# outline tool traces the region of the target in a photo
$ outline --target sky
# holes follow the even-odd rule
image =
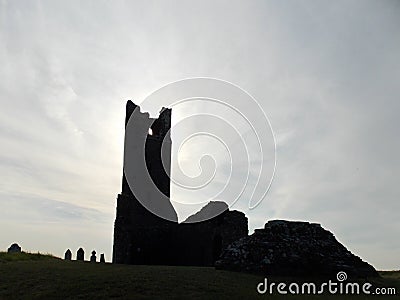
[[[129,98],[139,105],[148,95],[171,82],[194,77],[211,77],[233,83],[253,96],[268,116],[276,141],[276,173],[267,197],[254,209],[248,209],[248,193],[233,207],[245,212],[249,220],[250,233],[272,219],[300,220],[320,223],[350,250],[379,269],[399,269],[400,192],[398,182],[400,175],[400,146],[398,123],[400,84],[400,1],[381,1],[2,1],[0,5],[0,224],[0,249],[5,250],[16,241],[26,251],[50,253],[61,257],[69,247],[74,254],[79,247],[86,249],[86,259],[94,249],[111,261],[116,198],[121,189],[123,155],[125,104]],[[225,152],[209,146],[214,142],[192,139],[175,159],[188,174],[198,176],[200,155],[214,149],[219,180],[226,179],[230,165]],[[185,114],[214,113],[228,119],[230,112],[203,103],[173,109],[173,123],[178,124]],[[234,167],[250,167],[251,179],[257,169],[257,149],[248,141],[256,160],[246,166],[241,159]],[[193,197],[172,186],[171,199],[184,202]],[[197,130],[196,120],[173,136],[173,147],[178,150],[178,140],[188,127]],[[237,121],[241,142],[248,131]],[[229,146],[235,147],[235,137],[228,134]],[[235,182],[244,179],[240,174],[229,179]],[[267,137],[265,147],[271,147],[271,140]],[[271,160],[266,160],[267,169],[271,170]],[[200,198],[208,193],[200,191],[196,195]],[[258,123],[255,113],[249,120]],[[269,182],[263,177],[261,184]]]

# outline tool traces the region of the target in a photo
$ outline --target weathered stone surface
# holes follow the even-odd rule
[[[16,243],[12,244],[8,249],[8,253],[20,253],[21,251],[21,247]]]
[[[336,275],[340,270],[346,272],[349,276],[360,277],[379,276],[373,267],[353,254],[337,241],[332,233],[322,228],[320,224],[279,220],[266,222],[264,229],[256,229],[254,233],[231,244],[222,253],[220,259],[216,263],[216,268],[256,273],[265,275],[302,276]]]
[[[71,260],[72,258],[72,253],[70,249],[69,249],[65,252],[65,256],[64,259],[67,260]]]

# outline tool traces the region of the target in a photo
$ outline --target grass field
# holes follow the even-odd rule
[[[247,274],[217,270],[213,268],[199,267],[144,266],[133,266],[93,263],[61,260],[50,255],[22,253],[18,254],[12,254],[0,253],[0,299],[271,299],[400,299],[398,295],[394,296],[378,296],[374,295],[334,296],[286,295],[269,294],[259,295],[256,290],[257,284],[262,281],[263,277]],[[381,272],[382,279],[368,280],[375,286],[395,287],[400,293],[400,272]],[[278,283],[281,279],[291,283],[295,280],[272,278],[267,279]]]

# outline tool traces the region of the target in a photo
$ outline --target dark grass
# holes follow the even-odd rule
[[[257,295],[256,286],[264,277],[247,274],[217,270],[213,268],[199,267],[149,266],[132,266],[70,261],[61,260],[50,255],[29,253],[13,254],[0,253],[0,299],[271,299],[399,299],[399,297],[355,296],[327,296],[291,295],[281,296],[274,294]],[[374,279],[373,283],[377,285],[395,287],[400,291],[400,272],[381,272],[382,278]],[[267,278],[276,282],[283,280],[288,282],[297,280],[285,278]]]
[[[33,253],[26,252],[14,253],[0,252],[0,263],[6,262],[19,261],[31,261],[42,260],[40,261],[52,259],[57,259],[56,257],[51,254]]]

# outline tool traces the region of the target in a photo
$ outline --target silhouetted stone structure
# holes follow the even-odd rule
[[[72,258],[72,253],[70,249],[68,249],[65,253],[64,259],[67,260],[71,260]]]
[[[100,257],[100,263],[105,263],[105,255],[102,253]]]
[[[118,196],[114,230],[113,263],[138,264],[189,265],[209,266],[216,265],[218,268],[263,274],[286,275],[333,275],[342,270],[350,275],[359,277],[378,276],[376,270],[370,265],[354,255],[335,239],[332,233],[325,230],[318,224],[312,224],[305,222],[271,221],[266,224],[264,229],[256,229],[254,234],[249,237],[247,219],[242,212],[228,210],[228,206],[222,202],[210,202],[197,213],[189,217],[185,222],[178,224],[176,212],[169,200],[170,192],[170,170],[171,142],[169,132],[171,125],[171,109],[163,109],[158,119],[151,119],[148,113],[141,113],[140,108],[129,100],[126,107],[124,169],[125,171],[127,159],[145,159],[144,174],[133,174],[132,187],[136,193],[141,187],[141,178],[148,173],[156,186],[166,197],[155,194],[149,189],[144,199],[137,200],[129,185],[124,170],[122,184],[122,192]],[[153,203],[158,203],[163,212],[167,214],[169,221],[159,217],[146,209]],[[128,131],[133,129],[126,124],[134,114],[134,131],[138,136],[138,140]],[[161,158],[161,150],[166,161],[164,169]],[[141,139],[145,139],[146,143],[142,148]],[[214,214],[217,210],[222,214]]]
[[[77,252],[77,260],[80,261],[84,261],[84,250],[81,248],[79,248]]]
[[[169,130],[171,126],[171,109],[163,108],[158,119],[151,119],[147,113],[141,113],[139,107],[129,100],[126,107],[125,131],[125,164],[127,156],[140,159],[145,158],[148,173],[157,187],[167,198],[160,199],[149,191],[149,196],[139,202],[134,195],[128,184],[125,172],[123,173],[122,192],[118,195],[115,225],[114,230],[113,263],[134,264],[194,265],[205,266],[212,266],[222,250],[234,241],[248,234],[247,219],[243,213],[236,211],[229,211],[227,205],[222,202],[211,202],[197,214],[188,218],[188,220],[197,220],[201,214],[207,214],[215,210],[222,211],[220,215],[203,222],[178,224],[176,212],[169,200],[170,192],[170,167],[171,145]],[[132,115],[136,116],[134,127],[147,136],[144,150],[139,147],[127,153],[128,138],[132,139],[131,134],[128,130],[127,124]],[[159,217],[148,210],[143,205],[143,201],[150,204],[154,201],[158,203],[164,213],[168,215],[169,221]],[[134,189],[141,188],[140,183],[134,181]],[[161,150],[165,159],[165,169],[161,159]],[[137,174],[138,182],[143,174]],[[160,147],[164,140],[164,147]]]
[[[334,276],[341,271],[352,277],[368,277],[379,276],[373,267],[353,254],[337,241],[332,233],[322,228],[320,224],[304,222],[298,222],[279,220],[266,222],[264,229],[256,229],[254,234],[243,238],[233,243],[222,252],[221,259],[216,262],[217,268],[256,273],[266,275],[274,275],[293,276],[297,275],[318,276],[325,275]]]
[[[223,249],[233,242],[242,237],[248,236],[248,223],[244,213],[237,211],[229,211],[226,203],[214,201],[208,204],[197,213],[189,217],[182,223],[178,225],[175,236],[174,242],[176,246],[176,250],[178,254],[176,263],[179,265],[198,265],[213,266],[215,262],[219,257]],[[220,211],[221,207],[225,208],[222,214],[212,218],[207,219],[208,215],[214,215],[213,211]],[[203,220],[208,220],[195,223],[188,223],[188,221]]]
[[[17,243],[13,243],[8,249],[8,253],[19,253],[21,252],[21,248]]]
[[[90,258],[91,263],[92,262],[96,262],[97,261],[96,252],[94,249],[92,252],[92,254]]]

